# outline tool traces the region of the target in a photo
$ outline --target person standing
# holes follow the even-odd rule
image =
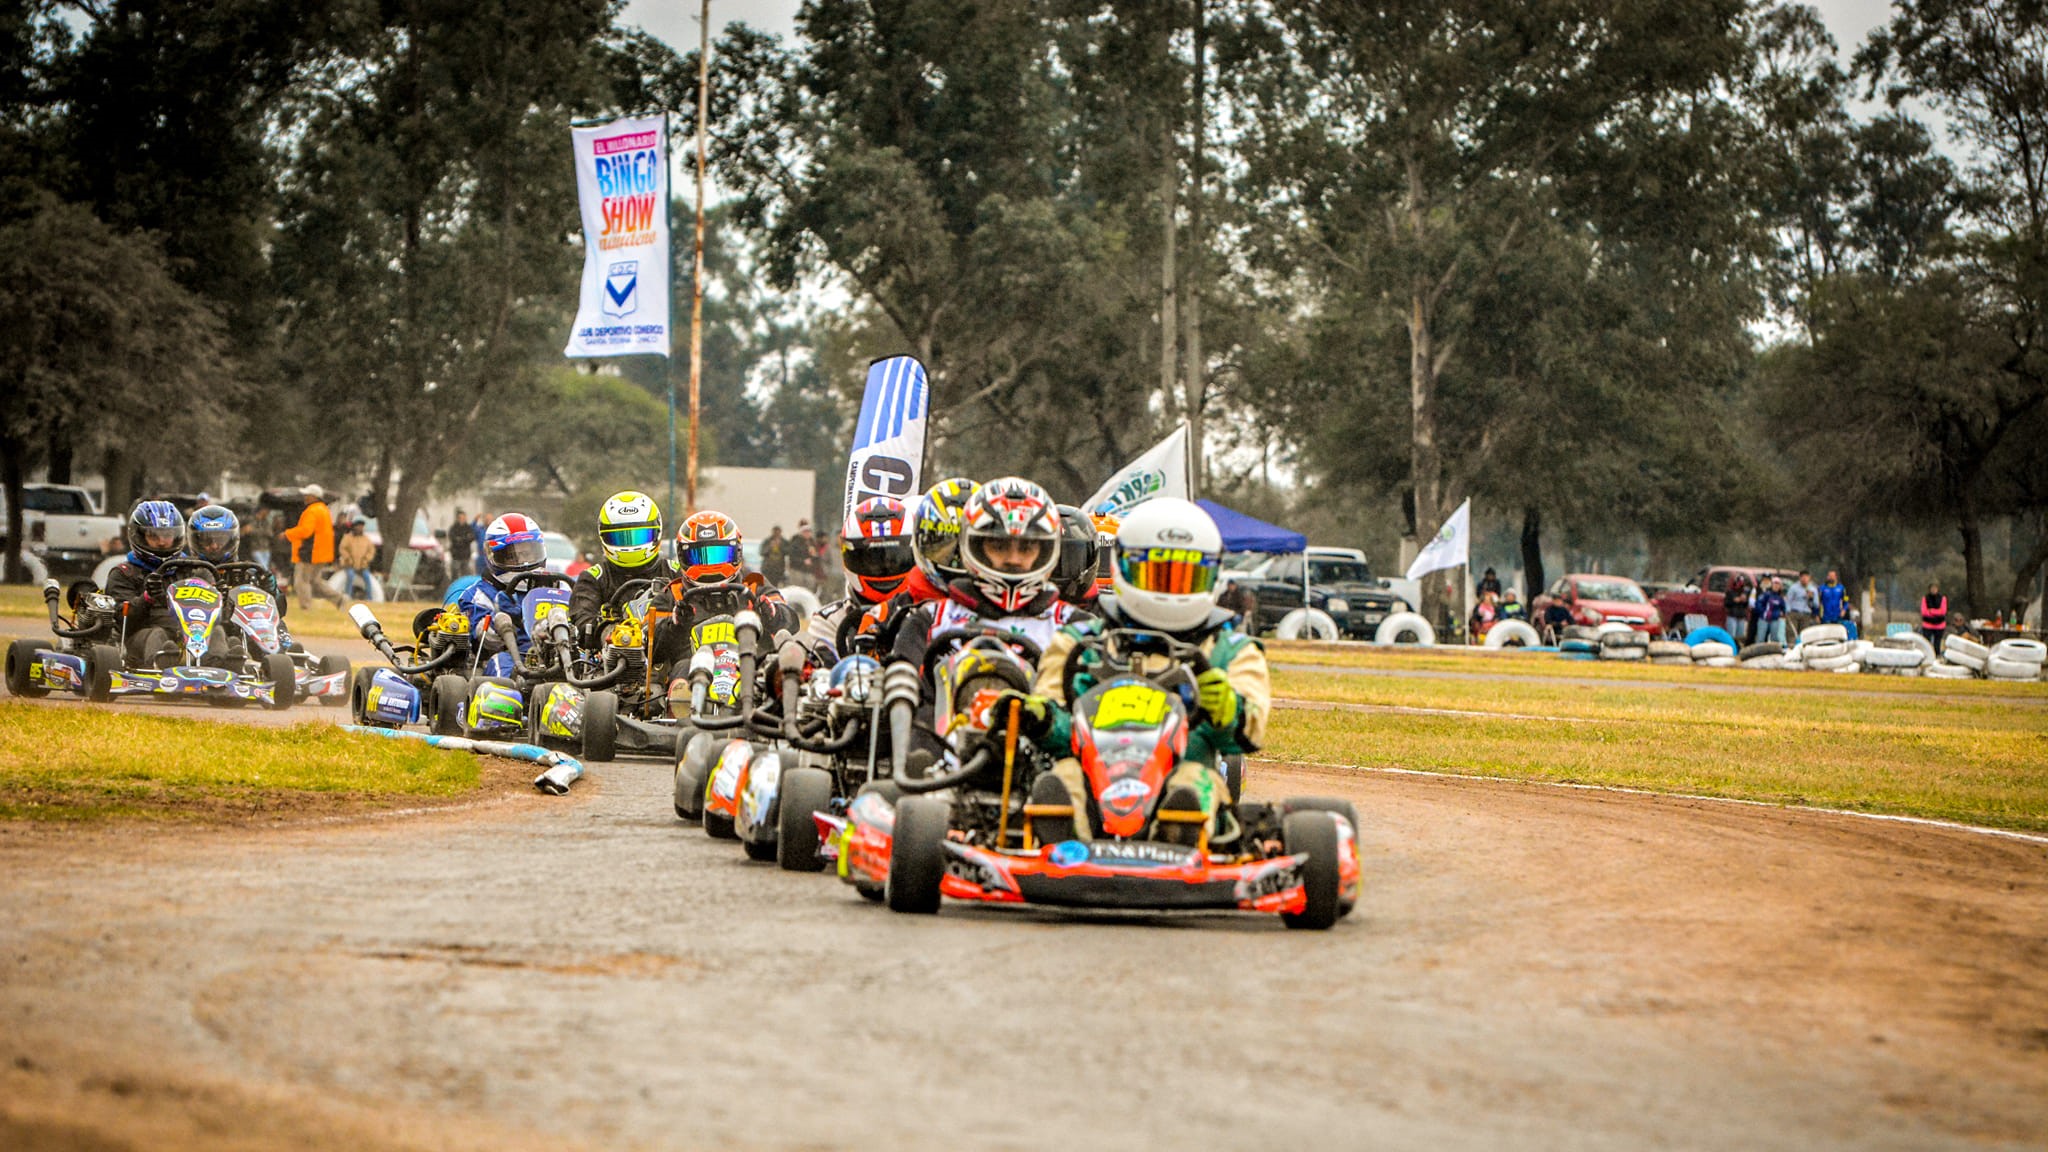
[[[1498,601],[1503,591],[1501,583],[1494,568],[1488,567],[1484,572],[1475,589],[1475,595],[1482,598],[1489,593],[1493,594]]]
[[[1752,643],[1775,642],[1781,644],[1785,643],[1787,602],[1783,580],[1775,577],[1758,592],[1752,606]]]
[[[784,536],[780,524],[772,527],[770,535],[762,541],[760,559],[760,572],[772,585],[779,586],[787,581],[789,542]]]
[[[1802,631],[1816,622],[1819,611],[1819,589],[1814,585],[1810,571],[1801,569],[1795,584],[1786,591],[1786,601],[1788,638],[1794,638]]]
[[[816,580],[813,570],[815,566],[816,542],[811,531],[809,521],[805,519],[799,521],[796,531],[788,541],[790,577],[799,579],[808,586],[815,587]]]
[[[1920,604],[1922,634],[1940,651],[1946,634],[1949,611],[1949,603],[1947,597],[1941,593],[1938,582],[1931,582]]]
[[[448,540],[451,563],[451,573],[470,568],[476,540],[476,530],[465,516],[464,510],[459,507],[454,510],[454,517],[448,529]]]
[[[1835,570],[1829,570],[1826,580],[1818,589],[1818,599],[1820,610],[1821,623],[1840,624],[1846,621],[1847,591]]]
[[[335,557],[334,524],[320,484],[309,484],[300,491],[307,500],[296,525],[283,534],[291,542],[301,608],[310,610],[312,597],[332,598],[339,607],[345,598],[325,586],[324,580],[334,571]]]
[[[346,574],[344,598],[353,597],[366,600],[372,596],[370,569],[374,561],[376,548],[367,535],[364,521],[353,521],[338,547],[339,563]],[[359,580],[362,590],[359,597],[355,590]]]
[[[1726,629],[1739,645],[1747,642],[1748,624],[1750,614],[1751,584],[1746,575],[1737,574],[1731,577],[1724,598],[1724,605],[1726,617]]]

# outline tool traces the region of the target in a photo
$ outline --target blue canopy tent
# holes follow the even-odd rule
[[[1225,550],[1238,552],[1299,553],[1307,551],[1306,535],[1264,522],[1207,499],[1196,501],[1215,521],[1222,534]]]

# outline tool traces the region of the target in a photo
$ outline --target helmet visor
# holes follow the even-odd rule
[[[842,546],[842,563],[848,572],[858,577],[884,578],[904,575],[914,566],[915,560],[910,541],[902,536],[861,540],[845,541]]]
[[[1168,548],[1141,548],[1118,551],[1117,562],[1123,581],[1137,590],[1154,593],[1176,595],[1205,595],[1214,591],[1221,568],[1221,556],[1190,549]]]
[[[218,562],[233,558],[239,536],[234,528],[226,527],[193,530],[192,548],[199,558],[211,562]]]
[[[684,568],[714,567],[737,565],[740,560],[740,546],[736,543],[726,541],[722,542],[692,543],[684,547]]]
[[[601,543],[605,548],[620,549],[640,549],[657,544],[661,530],[655,525],[633,525],[629,526],[601,528],[599,534]]]
[[[136,529],[136,534],[145,549],[153,553],[168,554],[178,549],[181,543],[181,535],[176,528],[147,526]]]
[[[536,535],[526,539],[515,538],[504,542],[491,551],[490,562],[495,568],[505,571],[522,571],[540,567],[545,561],[545,542]]]
[[[1024,575],[1045,570],[1057,543],[1051,539],[1015,537],[1004,535],[974,535],[969,537],[967,544],[975,561],[990,571],[1006,575]]]

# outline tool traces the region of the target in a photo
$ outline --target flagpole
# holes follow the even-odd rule
[[[700,48],[698,110],[696,131],[695,226],[690,354],[689,403],[690,422],[686,487],[687,512],[694,513],[697,509],[701,405],[700,400],[702,343],[701,339],[703,288],[705,217],[704,195],[706,160],[706,124],[708,116],[708,68],[710,0],[702,0],[700,12]]]
[[[662,507],[673,517],[677,512],[676,498],[678,469],[677,385],[672,344],[675,312],[671,282],[668,289],[667,352],[663,357],[665,378],[667,389],[669,460],[667,498]],[[665,279],[672,278],[673,196],[664,195],[667,244],[663,253]],[[671,147],[669,114],[664,110],[662,133],[664,149]],[[665,192],[673,192],[667,186],[672,170],[664,161],[663,175]]]

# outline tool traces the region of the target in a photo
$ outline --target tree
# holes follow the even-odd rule
[[[31,215],[0,228],[0,312],[9,318],[0,328],[0,449],[8,511],[7,538],[19,548],[23,535],[23,470],[54,441],[95,449],[141,437],[157,448],[151,463],[162,475],[197,481],[218,465],[232,444],[234,391],[224,356],[223,326],[210,309],[172,280],[163,251],[149,238],[108,228],[85,207],[45,198]],[[10,556],[6,564],[10,582],[26,580]]]

